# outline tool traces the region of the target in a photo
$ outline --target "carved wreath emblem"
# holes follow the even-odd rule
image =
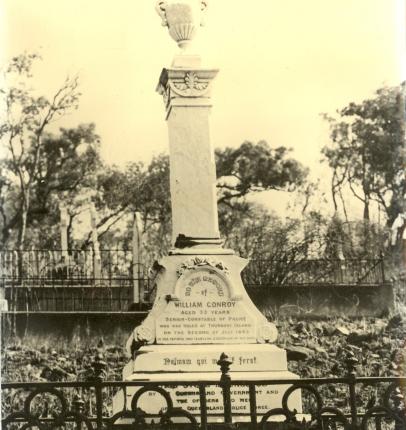
[[[278,332],[276,326],[272,323],[266,322],[259,327],[258,332],[258,341],[261,343],[271,343],[276,341],[278,334]]]
[[[180,267],[178,268],[177,273],[178,277],[179,277],[188,270],[195,270],[204,266],[209,266],[218,269],[228,275],[228,269],[222,262],[217,260],[200,257],[195,257],[185,261],[181,263]]]
[[[184,82],[174,82],[173,84],[177,89],[182,91],[191,90],[195,90],[202,91],[206,89],[210,83],[206,82],[201,82],[198,76],[193,72],[187,72],[184,78]]]

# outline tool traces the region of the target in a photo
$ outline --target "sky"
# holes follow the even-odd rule
[[[196,51],[200,53],[206,66],[220,69],[213,88],[213,108],[211,116],[211,132],[214,147],[239,146],[244,140],[257,141],[264,139],[272,146],[292,147],[294,157],[311,168],[313,176],[324,177],[326,166],[320,165],[320,150],[328,141],[328,131],[320,113],[332,113],[352,101],[362,101],[383,85],[396,85],[405,79],[405,10],[403,0],[253,0],[247,1],[210,0],[205,27],[201,28],[196,41]],[[44,61],[34,69],[36,88],[51,96],[67,75],[79,75],[81,95],[80,109],[53,127],[74,126],[94,121],[102,142],[102,153],[106,161],[122,165],[129,161],[149,161],[153,155],[169,151],[162,98],[155,91],[161,69],[170,65],[173,55],[179,50],[156,13],[154,0],[3,0],[1,4],[1,62],[24,51],[39,51]]]

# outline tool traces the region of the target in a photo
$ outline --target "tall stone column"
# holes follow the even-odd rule
[[[182,67],[163,69],[157,90],[163,96],[165,104],[169,138],[170,160],[170,185],[172,209],[173,241],[175,248],[202,247],[213,247],[221,244],[219,233],[217,210],[216,185],[216,176],[214,154],[210,139],[209,118],[211,106],[211,84],[218,70],[189,67],[183,62]]]
[[[197,0],[159,0],[157,6],[157,10],[162,19],[162,25],[168,27],[169,33],[180,48],[180,52],[176,55],[170,68],[164,68],[159,79],[157,90],[163,97],[166,111],[166,118],[168,127],[170,158],[170,185],[172,209],[172,239],[174,247],[170,254],[183,253],[195,253],[202,249],[206,252],[218,253],[221,246],[218,223],[216,189],[216,175],[214,154],[210,138],[209,117],[212,104],[211,99],[211,87],[218,70],[202,68],[200,56],[191,53],[191,43],[199,26],[203,24],[204,12],[207,6],[207,1]]]

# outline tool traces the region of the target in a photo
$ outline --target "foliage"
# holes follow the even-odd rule
[[[398,214],[404,210],[404,197],[406,190],[406,181],[404,173],[405,159],[405,132],[404,128],[405,120],[405,85],[398,87],[385,87],[377,90],[374,98],[368,99],[360,103],[352,103],[338,111],[337,117],[324,116],[330,126],[331,144],[324,147],[322,152],[333,171],[331,188],[335,211],[338,207],[337,198],[342,198],[342,190],[347,185],[354,196],[363,203],[363,218],[369,221],[371,201],[375,201],[386,215],[389,226],[391,225]]]
[[[294,219],[288,218],[284,220],[275,215],[270,213],[262,207],[257,205],[252,205],[240,225],[228,236],[227,246],[233,249],[242,256],[250,259],[250,270],[246,273],[245,282],[250,283],[272,285],[282,285],[290,274],[296,271],[296,267],[308,259],[323,258],[326,245],[325,240],[326,220],[314,212],[302,219]]]
[[[13,58],[5,71],[5,87],[0,90],[2,110],[6,113],[0,124],[0,142],[6,154],[1,161],[1,168],[2,178],[0,182],[0,196],[2,239],[3,244],[8,240],[11,229],[18,229],[17,247],[22,248],[26,241],[26,232],[29,213],[37,190],[33,190],[41,181],[41,171],[44,167],[45,138],[47,129],[51,123],[77,108],[79,95],[77,78],[67,78],[51,99],[37,95],[29,86],[32,75],[33,64],[39,57],[35,54],[24,54]],[[13,197],[13,204],[8,206],[9,213],[3,208],[10,195]]]
[[[326,245],[325,252],[325,257],[333,259],[374,259],[385,253],[388,241],[389,233],[389,228],[367,220],[361,220],[348,222],[340,219],[336,213],[327,223],[327,227],[325,241]]]
[[[69,205],[70,224],[78,213],[80,204],[77,200],[79,194],[85,195],[86,191],[94,187],[94,171],[100,166],[99,149],[99,141],[93,124],[88,124],[69,129],[61,129],[58,135],[45,133],[43,137],[41,156],[38,162],[37,171],[31,186],[31,201],[27,216],[27,222],[26,239],[40,248],[53,247],[58,247],[59,204]],[[19,206],[15,204],[18,200],[19,188],[17,184],[11,182],[5,195],[6,203],[3,208],[3,214],[7,217],[17,219]],[[12,234],[7,237],[9,246],[16,239]],[[28,167],[32,157],[27,156],[26,163]],[[3,239],[10,233],[3,232]],[[4,160],[5,166],[8,160]]]
[[[337,216],[330,218],[314,211],[297,218],[289,218],[283,219],[269,212],[265,208],[251,203],[245,210],[243,217],[230,216],[229,228],[227,237],[226,246],[233,249],[243,257],[250,259],[250,269],[244,273],[245,284],[279,286],[288,284],[302,274],[307,279],[321,279],[329,273],[340,259],[355,260],[374,260],[380,257],[388,237],[388,231],[377,224],[362,221],[352,222],[343,221]],[[324,260],[324,266],[316,263],[312,265],[312,260]]]
[[[135,213],[139,213],[142,221],[141,230],[145,262],[146,264],[150,263],[169,247],[170,235],[170,205],[169,182],[169,160],[167,156],[159,155],[152,160],[146,168],[142,163],[129,163],[123,170],[114,166],[105,168],[98,174],[97,183],[96,206],[100,215],[100,219],[97,225],[99,238],[104,247],[108,247],[119,240],[124,247],[131,247],[132,233],[134,227]],[[122,221],[126,227],[120,231],[112,231],[112,227],[117,221]]]
[[[287,150],[283,148],[271,149],[264,141],[256,145],[246,142],[237,149],[227,149],[223,151],[216,151],[217,163],[219,215],[220,227],[223,237],[228,238],[231,234],[235,234],[247,216],[251,216],[252,203],[248,202],[245,198],[250,192],[271,189],[285,189],[292,190],[303,181],[307,171],[293,159],[286,159]],[[162,155],[153,159],[147,169],[138,163],[128,164],[124,172],[115,168],[106,170],[99,179],[99,200],[98,207],[101,212],[106,209],[113,214],[120,212],[124,217],[126,211],[132,213],[136,211],[142,214],[144,241],[146,254],[158,256],[170,245],[170,238],[169,157]],[[122,239],[126,245],[131,242],[131,233],[132,217],[127,217],[128,226]],[[240,182],[230,186],[230,176],[241,178]],[[260,164],[261,169],[255,169]]]
[[[289,151],[286,147],[279,147],[272,149],[266,141],[261,141],[256,144],[247,141],[237,148],[228,148],[216,151],[216,160],[218,183],[218,187],[220,190],[219,203],[229,203],[233,199],[244,197],[249,193],[273,189],[274,190],[280,190],[291,191],[303,182],[307,174],[307,170],[298,162],[291,158],[286,158]]]

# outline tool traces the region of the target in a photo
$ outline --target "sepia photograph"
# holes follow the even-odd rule
[[[0,215],[1,429],[132,430],[136,429],[359,430],[406,430],[406,5],[404,0],[239,0],[2,0],[0,10]]]

